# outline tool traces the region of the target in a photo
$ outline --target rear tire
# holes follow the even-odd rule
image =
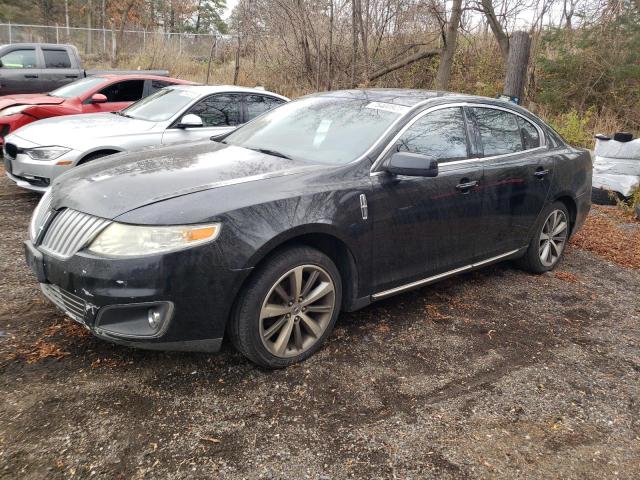
[[[563,202],[554,202],[545,208],[536,227],[532,238],[524,256],[517,260],[518,265],[522,268],[533,273],[542,273],[554,269],[559,262],[565,249],[569,237],[570,227],[570,216],[567,208]]]
[[[340,311],[342,288],[340,273],[331,259],[318,250],[304,246],[288,248],[277,253],[258,268],[240,294],[230,320],[229,336],[236,349],[254,363],[267,368],[282,368],[304,360],[317,351],[331,332]]]

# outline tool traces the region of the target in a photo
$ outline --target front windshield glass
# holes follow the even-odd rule
[[[69,99],[80,96],[105,82],[105,79],[100,77],[88,77],[70,83],[53,91],[48,94],[50,96]]]
[[[322,96],[302,99],[288,103],[262,115],[255,120],[237,130],[224,139],[224,143],[236,146],[257,150],[276,152],[282,156],[316,163],[335,164],[343,164],[353,161],[366,152],[380,137],[386,129],[409,108],[360,98],[351,98]]]
[[[165,121],[171,118],[194,100],[199,97],[199,94],[193,91],[169,88],[163,88],[153,94],[134,103],[120,112],[122,114],[129,117],[137,119],[155,122]]]

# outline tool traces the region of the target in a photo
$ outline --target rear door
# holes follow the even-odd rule
[[[469,128],[462,106],[446,107],[422,114],[397,137],[382,163],[398,150],[433,156],[439,161],[439,172],[436,178],[393,176],[382,172],[374,173],[369,210],[374,221],[374,271],[377,290],[381,291],[455,269],[473,263],[477,238],[485,233],[482,227],[482,193],[481,188],[483,173],[482,161],[473,158],[473,148],[469,135]]]
[[[177,120],[164,132],[162,143],[164,144],[202,140],[215,136],[230,132],[243,122],[242,106],[243,94],[213,94],[200,100],[181,114]],[[203,127],[183,128],[177,127],[182,117],[188,114],[194,114],[201,118]]]
[[[6,95],[24,93],[38,93],[42,92],[42,82],[40,76],[41,73],[39,57],[39,53],[35,47],[10,47],[4,49],[4,53],[0,57],[0,95]]]
[[[73,68],[72,60],[67,49],[62,47],[42,47],[41,49],[44,62],[44,70],[42,70],[41,77],[45,91],[49,92],[78,79],[82,77],[82,71],[77,68]]]
[[[554,165],[554,158],[544,145],[544,136],[542,131],[535,123],[513,111],[504,108],[487,105],[468,107],[469,114],[475,125],[481,157],[485,158],[483,216],[486,222],[486,234],[478,244],[478,255],[485,258],[525,246],[529,241],[530,234],[538,216],[545,204],[550,188]]]

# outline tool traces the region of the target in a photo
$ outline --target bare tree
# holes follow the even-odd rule
[[[446,27],[446,33],[444,36],[444,45],[440,57],[440,62],[437,73],[435,85],[437,90],[447,90],[448,88],[454,56],[457,44],[457,39],[458,31],[462,14],[462,0],[453,0],[452,12]]]

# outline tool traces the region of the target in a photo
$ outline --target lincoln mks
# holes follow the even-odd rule
[[[557,266],[570,236],[580,228],[590,208],[591,160],[589,152],[571,147],[547,125],[524,109],[500,100],[413,90],[356,90],[311,95],[276,108],[231,133],[210,141],[117,155],[103,161],[73,169],[58,178],[35,210],[25,248],[28,262],[48,299],[100,338],[131,346],[170,350],[218,351],[225,335],[251,361],[273,369],[301,361],[319,349],[331,331],[340,311],[352,311],[386,297],[499,261],[512,260],[531,272],[545,272]]]

